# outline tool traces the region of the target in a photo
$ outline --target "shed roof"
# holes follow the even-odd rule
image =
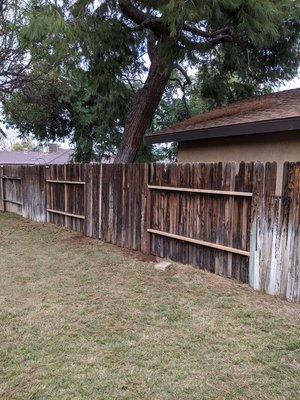
[[[255,133],[267,133],[281,131],[288,131],[300,129],[300,88],[255,97],[234,103],[226,107],[221,108],[192,117],[154,134],[150,135],[146,139],[148,143],[154,143],[172,141],[182,141],[217,137],[232,136]]]

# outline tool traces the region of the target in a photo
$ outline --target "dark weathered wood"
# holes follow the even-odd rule
[[[107,164],[102,164],[101,191],[101,238],[106,242],[112,243],[126,248],[148,252],[147,235],[147,204],[148,166],[143,164],[115,164],[111,165]]]
[[[22,192],[23,206],[22,213],[23,217],[34,220],[40,222],[47,222],[46,201],[46,171],[45,167],[41,166],[20,166],[20,172],[22,179]]]
[[[51,165],[48,170],[47,175],[47,179],[45,178],[45,182],[47,181],[47,209],[53,210],[53,212],[48,212],[48,218],[49,222],[83,233],[85,232],[86,226],[85,215],[86,211],[85,206],[85,187],[86,169],[90,166],[75,164],[73,165]]]
[[[275,195],[277,170],[276,163],[247,163],[155,164],[53,165],[49,167],[41,166],[5,166],[0,168],[0,209],[20,214],[27,218],[43,222],[47,221],[126,248],[191,264],[222,276],[231,277],[250,284],[254,288],[300,302],[299,266],[300,242],[299,236],[300,216],[300,163],[285,163],[281,196]]]
[[[4,165],[3,168],[3,179],[2,180],[4,209],[8,212],[18,213],[16,214],[22,215],[22,209],[23,201],[22,190],[21,171],[21,167],[13,165]]]
[[[235,277],[247,283],[248,277],[248,261],[240,254],[225,254],[220,248],[236,248],[245,254],[249,254],[250,219],[252,191],[251,180],[253,167],[252,163],[244,164],[236,171],[235,164],[231,163],[226,168],[220,163],[213,164],[157,165],[151,166],[151,174],[149,184],[153,196],[152,215],[152,222],[149,229],[171,234],[168,238],[163,235],[152,235],[152,254],[169,258],[179,261],[192,264],[224,276]],[[198,245],[202,242],[212,243],[214,248]],[[179,241],[177,236],[192,239],[192,244],[185,240]]]

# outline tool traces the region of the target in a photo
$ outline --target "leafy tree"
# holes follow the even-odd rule
[[[6,109],[14,122],[22,128],[24,132],[35,131],[40,138],[45,139],[52,135],[59,137],[72,134],[77,147],[77,158],[88,162],[95,150],[98,154],[120,148],[115,162],[131,162],[137,157],[145,132],[151,125],[158,128],[177,119],[181,119],[197,111],[208,109],[263,90],[271,90],[275,84],[296,74],[299,60],[297,6],[294,0],[219,0],[215,1],[199,0],[127,0],[94,2],[89,0],[61,1],[33,1],[28,25],[21,33],[22,42],[27,48],[31,55],[35,76],[48,73],[42,84],[43,99],[48,99],[48,106],[36,96],[32,98],[31,84],[7,102]],[[182,102],[177,97],[178,88],[185,94],[189,78],[187,72],[191,66],[196,68],[198,81],[191,92],[182,96]],[[22,110],[17,117],[14,105],[21,105],[25,98],[35,118],[22,122]]]
[[[121,21],[134,36],[136,31],[140,31],[146,36],[147,44],[147,50],[150,60],[150,67],[146,82],[135,97],[127,119],[117,162],[129,162],[134,160],[144,134],[152,118],[174,69],[177,67],[182,72],[181,65],[186,61],[197,65],[205,60],[207,64],[210,57],[216,57],[220,47],[225,58],[223,64],[230,73],[235,73],[243,79],[254,78],[261,82],[295,73],[298,60],[294,58],[297,33],[299,26],[292,18],[296,14],[295,1],[246,1],[242,0],[212,1],[195,0],[191,1],[136,1],[118,0],[121,12]],[[250,58],[249,67],[245,69]]]
[[[0,101],[4,94],[11,93],[22,86],[26,82],[33,78],[33,75],[30,75],[31,69],[31,60],[30,55],[23,47],[20,41],[20,32],[26,23],[25,15],[26,9],[26,2],[21,0],[1,0],[0,3]]]
[[[33,142],[32,140],[26,140],[28,141],[17,142],[13,144],[12,149],[14,151],[31,151],[36,152],[40,150],[40,147],[34,143]]]

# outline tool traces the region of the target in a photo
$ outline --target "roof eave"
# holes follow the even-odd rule
[[[157,134],[146,136],[145,141],[147,145],[160,143],[189,141],[236,136],[240,136],[257,134],[287,132],[291,132],[300,131],[300,117],[292,117],[290,118],[274,119],[272,120],[230,125],[218,126],[209,128],[189,130],[178,132]]]

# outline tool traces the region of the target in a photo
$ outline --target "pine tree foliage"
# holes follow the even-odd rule
[[[166,123],[181,119],[195,112],[211,108],[253,94],[271,90],[279,83],[296,75],[299,63],[299,11],[296,0],[118,0],[32,0],[26,17],[26,24],[19,33],[20,41],[30,55],[33,67],[32,75],[44,77],[37,82],[30,83],[5,99],[5,107],[10,123],[20,128],[23,134],[33,133],[42,140],[56,138],[71,137],[77,148],[77,159],[87,161],[91,158],[120,150],[123,155],[135,146],[138,150],[147,127],[160,128]],[[197,71],[195,84],[191,86],[188,74],[190,67]],[[136,158],[136,150],[127,154],[121,161]],[[147,124],[137,124],[143,117]]]
[[[25,13],[26,11],[26,1],[8,0],[1,0],[0,3],[0,101],[6,93],[11,93],[22,86],[22,84],[29,81],[29,75],[32,70],[30,54],[22,46],[20,39],[20,32],[26,23]]]

